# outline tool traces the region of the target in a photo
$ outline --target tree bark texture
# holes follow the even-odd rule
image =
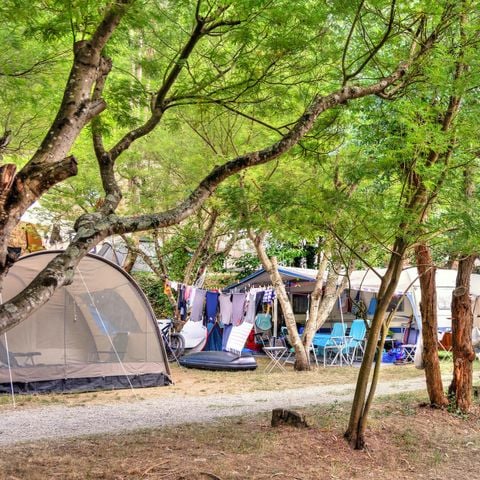
[[[305,348],[297,328],[294,312],[283,281],[278,270],[278,264],[275,257],[269,258],[266,252],[264,244],[265,232],[256,235],[252,232],[249,233],[250,238],[254,244],[258,256],[264,268],[269,275],[271,283],[274,288],[283,313],[285,322],[288,332],[290,342],[295,351],[295,360],[294,369],[297,371],[305,371],[310,370],[309,353]]]
[[[102,50],[118,25],[132,0],[119,0],[107,10],[103,19],[89,40],[78,41],[74,45],[74,60],[64,92],[63,99],[56,116],[47,134],[30,160],[11,180],[7,188],[3,189],[0,199],[0,278],[7,272],[6,257],[8,237],[27,209],[53,186],[72,176],[77,175],[77,163],[74,157],[67,156],[71,148],[81,131],[90,120],[104,110],[106,105],[103,99],[92,100],[92,89],[98,77],[105,73],[101,71],[102,59]]]
[[[467,413],[470,409],[472,405],[472,386],[473,362],[475,359],[475,353],[473,349],[472,342],[473,316],[470,295],[470,276],[473,270],[476,255],[469,255],[460,259],[457,273],[456,286],[452,296],[452,325],[453,359],[454,365],[453,378],[449,388],[449,394],[456,407],[462,412]]]
[[[345,437],[352,447],[356,449],[363,449],[365,445],[365,434],[368,412],[375,389],[379,371],[378,365],[377,378],[373,377],[367,400],[367,392],[371,370],[376,352],[378,357],[382,354],[378,346],[386,312],[399,281],[403,265],[403,259],[407,246],[403,239],[397,239],[394,246],[387,269],[382,278],[377,298],[378,298],[377,306],[368,334],[366,347],[359,373],[348,427],[345,433]],[[377,362],[381,362],[381,358],[377,357]]]
[[[436,271],[429,247],[424,243],[416,245],[415,249],[421,292],[420,310],[422,319],[423,361],[425,369],[425,374],[427,389],[431,405],[437,407],[444,407],[448,402],[444,392],[438,353],[438,342],[437,305],[436,284],[435,277]]]

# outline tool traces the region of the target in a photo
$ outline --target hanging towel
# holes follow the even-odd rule
[[[246,299],[246,295],[243,293],[233,293],[232,296],[232,323],[234,326],[239,325],[243,322],[244,310],[245,303]]]
[[[216,320],[218,308],[218,300],[219,294],[218,292],[208,291],[206,294],[206,314],[207,322],[215,322]]]
[[[206,291],[201,289],[197,289],[195,293],[194,302],[192,306],[190,320],[196,322],[201,321],[202,319],[204,307],[204,303],[206,295]]]
[[[223,325],[230,325],[232,320],[232,298],[231,294],[227,294],[221,293],[219,297],[220,317]]]
[[[372,297],[370,301],[369,306],[367,312],[368,315],[374,315],[377,305],[377,299],[376,297]]]
[[[228,351],[240,355],[244,347],[251,330],[253,327],[253,323],[243,322],[241,325],[235,326],[232,328],[226,344],[226,351]]]

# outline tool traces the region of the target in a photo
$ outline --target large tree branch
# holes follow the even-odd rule
[[[0,307],[0,334],[21,322],[42,305],[53,295],[55,289],[71,281],[76,267],[80,261],[94,245],[109,235],[156,229],[177,224],[194,212],[212,195],[219,184],[227,178],[247,168],[263,164],[280,156],[296,145],[303,136],[310,131],[319,116],[326,111],[344,104],[351,100],[378,93],[402,78],[414,60],[434,44],[436,36],[432,36],[422,47],[414,57],[398,66],[393,73],[368,86],[346,86],[328,95],[317,95],[304,113],[297,121],[288,133],[275,143],[263,149],[242,155],[216,168],[204,178],[190,196],[176,207],[162,213],[142,215],[135,217],[119,217],[113,214],[106,216],[99,212],[81,217],[76,225],[77,235],[67,249],[56,257],[35,279],[24,291]]]
[[[228,25],[236,25],[240,22],[232,22],[214,21],[214,18],[205,18],[196,13],[196,23],[188,39],[167,74],[161,86],[157,92],[152,102],[152,113],[149,119],[141,126],[129,132],[122,137],[110,151],[110,155],[113,162],[117,159],[119,155],[129,148],[132,143],[150,133],[159,123],[168,105],[167,96],[172,87],[185,67],[186,62],[192,53],[195,47],[202,37],[209,34],[218,27]]]
[[[98,77],[102,50],[118,25],[128,6],[134,0],[118,0],[107,11],[103,19],[90,39],[74,43],[74,60],[64,92],[63,99],[53,123],[38,149],[27,164],[18,172],[16,181],[12,185],[11,191],[5,196],[4,203],[0,205],[0,212],[9,217],[9,224],[4,226],[7,235],[24,212],[44,193],[53,185],[51,181],[56,178],[60,181],[67,177],[52,172],[64,171],[64,160],[67,156],[74,142],[87,122],[105,108],[105,103],[99,99],[92,101],[91,96],[92,88]],[[42,174],[43,168],[49,181],[38,181],[33,178]],[[76,170],[70,169],[71,175],[76,174]],[[0,252],[4,246],[0,243]],[[2,266],[0,260],[0,271]]]

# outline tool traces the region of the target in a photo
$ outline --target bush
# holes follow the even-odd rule
[[[153,273],[145,272],[134,272],[133,276],[141,288],[150,303],[157,318],[163,318],[172,317],[173,311],[167,296],[164,293],[164,285],[162,280],[158,279]]]

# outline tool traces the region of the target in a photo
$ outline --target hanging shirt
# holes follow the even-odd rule
[[[186,303],[184,293],[185,295],[185,287],[184,285],[180,285],[179,289],[177,306],[180,317],[182,321],[185,321],[187,312]]]
[[[208,291],[206,294],[206,314],[207,322],[215,323],[218,309],[218,300],[219,294],[218,292]]]
[[[190,320],[194,322],[201,321],[203,317],[204,303],[206,295],[206,291],[201,289],[196,289],[193,302],[191,311]]]
[[[246,305],[245,308],[246,312],[245,314],[244,321],[253,324],[255,321],[255,316],[257,307],[256,303],[256,299],[257,293],[254,291],[250,291],[247,295]]]
[[[263,298],[263,303],[267,304],[271,304],[275,298],[275,290],[271,289],[267,289],[269,290],[265,290]]]
[[[230,294],[221,293],[219,297],[220,317],[221,321],[223,325],[230,325],[232,320],[232,295]]]
[[[243,321],[244,313],[244,309],[246,298],[245,293],[233,293],[232,296],[232,324],[235,326],[240,325]]]

